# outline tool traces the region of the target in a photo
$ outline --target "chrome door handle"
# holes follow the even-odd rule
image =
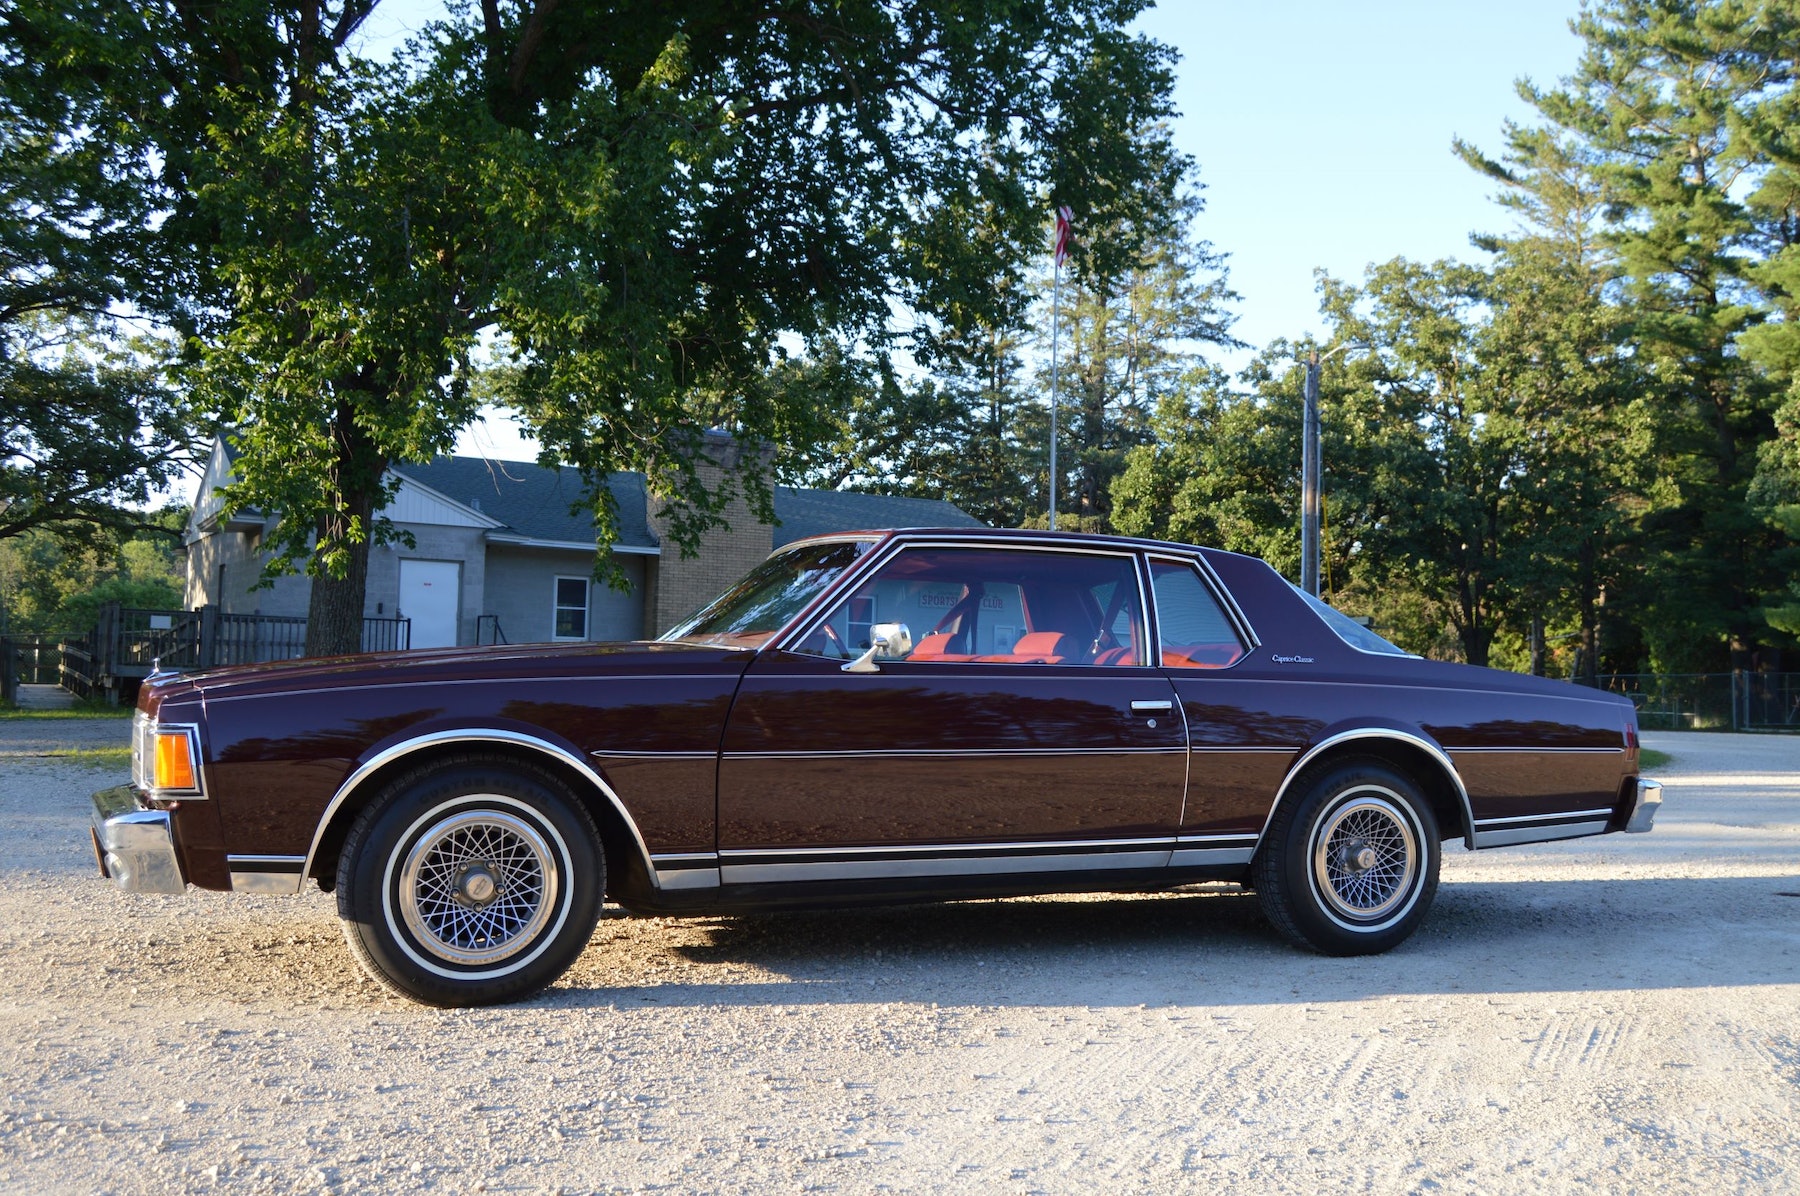
[[[1172,702],[1168,700],[1157,700],[1155,701],[1132,701],[1131,706],[1132,713],[1145,713],[1168,712],[1172,710]]]

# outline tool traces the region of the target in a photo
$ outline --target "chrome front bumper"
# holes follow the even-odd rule
[[[92,836],[102,875],[128,893],[183,894],[186,889],[174,845],[168,812],[139,808],[133,787],[121,786],[95,793]]]
[[[1643,833],[1651,830],[1653,821],[1662,803],[1662,786],[1660,782],[1640,778],[1637,783],[1636,794],[1629,817],[1623,829],[1628,833]]]

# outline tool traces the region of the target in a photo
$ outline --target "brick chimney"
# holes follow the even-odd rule
[[[644,623],[650,635],[658,635],[688,616],[769,555],[773,542],[773,527],[759,520],[740,489],[721,513],[728,526],[716,526],[703,533],[695,557],[683,558],[668,531],[668,522],[659,512],[665,501],[653,493],[648,495],[648,521],[663,549],[646,575]],[[711,429],[705,433],[700,451],[699,478],[709,490],[716,489],[729,474],[738,471],[747,450],[729,433]],[[764,464],[772,454],[771,448],[763,450]]]

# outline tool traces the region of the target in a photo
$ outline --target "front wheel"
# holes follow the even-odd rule
[[[336,892],[347,941],[366,971],[399,994],[436,1006],[502,1004],[531,995],[557,979],[582,952],[598,919],[604,885],[604,860],[591,817],[554,775],[512,761],[467,758],[424,767],[397,779],[357,818],[340,857]]]
[[[1253,865],[1254,883],[1266,915],[1290,940],[1329,955],[1347,956],[1384,952],[1409,937],[1425,917],[1438,885],[1441,851],[1437,824],[1429,804],[1410,778],[1379,761],[1357,760],[1311,769],[1296,781],[1298,796],[1275,813]]]

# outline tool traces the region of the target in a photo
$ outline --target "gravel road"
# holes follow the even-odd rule
[[[122,770],[38,756],[47,742],[124,743],[124,722],[0,724],[0,1191],[974,1192],[1397,1191],[1503,1192],[1800,1190],[1800,739],[1648,734],[1645,741],[1674,755],[1656,832],[1475,855],[1452,850],[1433,914],[1416,938],[1382,958],[1331,961],[1283,946],[1248,899],[1221,888],[1168,895],[1014,900],[843,914],[689,920],[605,919],[576,969],[537,1001],[497,1010],[439,1012],[392,999],[353,967],[327,895],[126,897],[98,879],[86,840],[87,796]]]

